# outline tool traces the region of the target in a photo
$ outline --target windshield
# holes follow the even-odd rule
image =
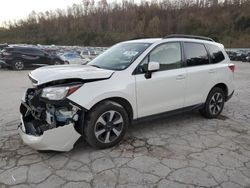
[[[116,45],[115,45],[97,57],[88,64],[89,65],[95,66],[100,68],[114,70],[123,70],[127,68],[130,64],[132,64],[135,59],[151,45],[150,43],[120,43]]]

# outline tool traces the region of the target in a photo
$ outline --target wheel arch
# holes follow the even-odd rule
[[[219,83],[217,84],[213,87],[212,88],[209,92],[210,93],[213,89],[217,87],[222,89],[225,95],[225,98],[229,97],[228,96],[228,88],[226,84],[224,83]]]
[[[134,114],[133,108],[129,101],[127,99],[120,97],[109,97],[111,98],[106,98],[94,104],[88,111],[89,111],[95,107],[96,106],[105,101],[111,101],[115,102],[119,104],[123,107],[124,107],[124,108],[128,114],[130,123],[132,122]]]

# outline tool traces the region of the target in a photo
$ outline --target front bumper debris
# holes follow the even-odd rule
[[[39,91],[36,91],[36,89],[28,89],[24,96],[23,95],[22,102],[20,107],[21,119],[21,123],[18,128],[19,135],[20,135],[24,143],[37,150],[44,150],[67,151],[73,149],[75,143],[81,135],[76,131],[76,126],[82,109],[75,107],[77,106],[72,106],[70,102],[62,101],[57,102],[59,103],[50,103],[50,101],[44,101],[40,98]]]
[[[18,128],[19,135],[20,135],[24,143],[37,150],[46,150],[65,151],[69,151],[74,148],[73,147],[75,143],[79,138],[81,135],[78,133],[76,131],[73,124],[69,124],[64,126],[48,130],[43,133],[44,134],[40,136],[36,136],[30,135],[25,133],[25,125],[23,121],[23,117],[21,117],[22,123]]]

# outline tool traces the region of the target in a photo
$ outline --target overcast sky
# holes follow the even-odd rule
[[[16,20],[27,17],[30,12],[31,14],[32,10],[33,10],[37,12],[42,12],[48,10],[54,10],[58,8],[62,8],[63,9],[68,7],[75,3],[80,3],[83,1],[81,0],[1,0],[0,3],[0,24],[1,26],[4,21],[12,20]]]

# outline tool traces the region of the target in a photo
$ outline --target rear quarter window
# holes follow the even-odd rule
[[[211,59],[211,63],[216,64],[214,63],[218,63],[224,60],[225,59],[224,55],[219,47],[215,45],[211,44],[206,44],[206,46],[209,52]]]

